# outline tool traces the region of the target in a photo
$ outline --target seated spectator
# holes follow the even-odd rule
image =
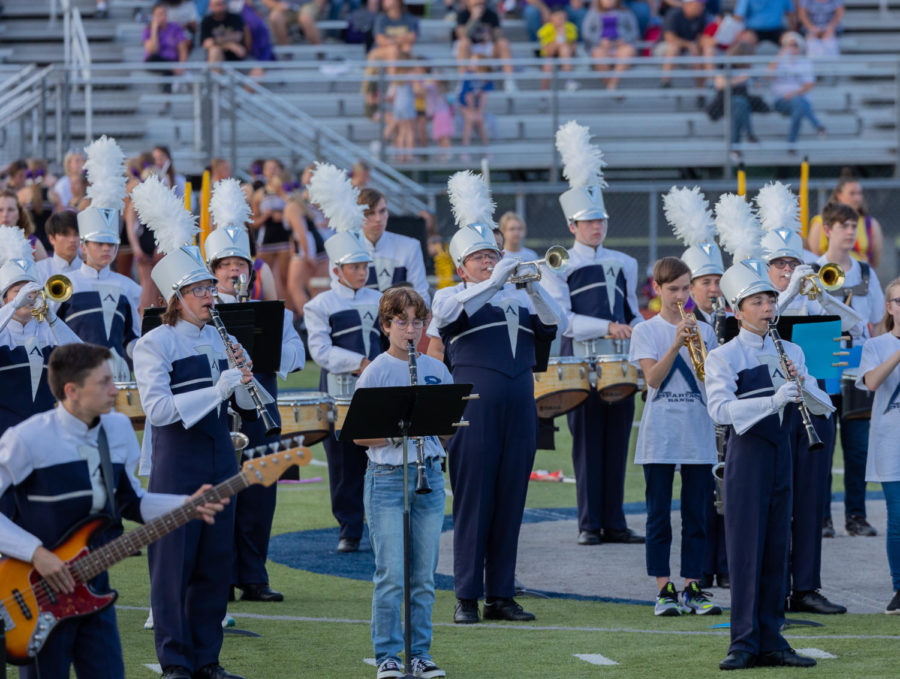
[[[76,175],[81,175],[85,161],[85,157],[82,152],[73,150],[66,153],[64,157],[63,167],[65,175],[56,181],[50,192],[50,198],[54,205],[54,211],[59,211],[68,207],[72,199],[71,178]]]
[[[749,73],[752,65],[748,64],[733,63],[730,72],[730,79],[723,75],[717,75],[714,79],[714,85],[717,92],[715,97],[707,109],[707,113],[712,121],[716,121],[724,115],[724,100],[726,86],[730,87],[731,105],[731,144],[740,143],[745,133],[748,142],[753,143],[759,142],[752,127],[751,112],[767,112],[771,110],[762,98],[752,93],[753,79]],[[726,51],[727,56],[748,56],[753,54],[754,48],[747,43],[737,42]],[[738,163],[742,161],[740,152],[732,151],[731,161]]]
[[[556,7],[565,11],[568,20],[574,24],[577,30],[579,30],[587,10],[585,0],[526,0],[526,4],[523,9],[523,16],[530,41],[538,41],[538,31],[545,25],[551,21],[551,13]]]
[[[14,191],[18,191],[26,186],[28,167],[27,163],[25,159],[18,159],[13,161],[9,164],[4,172],[6,179],[4,188]]]
[[[373,30],[374,36],[374,46],[367,55],[367,60],[390,62],[398,60],[401,54],[411,54],[419,33],[418,20],[405,9],[402,0],[383,0],[382,11],[376,17]],[[376,73],[374,67],[367,67],[363,84],[363,91],[365,95],[365,112],[367,116],[374,117],[377,111],[379,96],[377,79],[373,78]]]
[[[733,14],[736,19],[744,23],[745,29],[739,39],[754,45],[762,41],[769,41],[779,45],[782,36],[785,31],[784,22],[786,16],[791,30],[796,29],[793,0],[738,0],[735,6]]]
[[[193,0],[159,0],[167,9],[168,20],[179,25],[185,30],[190,33],[192,39],[196,35],[200,21],[200,16],[198,12],[197,6]]]
[[[798,19],[807,42],[807,55],[812,58],[823,57],[835,57],[839,55],[838,35],[840,30],[840,26],[845,10],[843,0],[799,0],[798,13]]]
[[[145,51],[144,61],[175,64],[187,61],[190,49],[190,40],[180,25],[169,20],[166,6],[158,1],[152,8],[150,22],[143,30],[142,38]],[[184,70],[178,67],[159,71],[160,74],[170,76],[183,74]]]
[[[263,0],[263,4],[269,9],[269,23],[276,43],[280,45],[287,45],[289,41],[289,27],[296,23],[300,28],[309,44],[321,44],[321,36],[316,22],[321,14],[326,0],[297,0],[289,2],[280,0]]]
[[[48,251],[52,249],[50,241],[46,233],[46,224],[53,211],[53,205],[49,196],[49,189],[45,180],[48,173],[47,163],[41,159],[32,158],[27,161],[27,167],[25,185],[18,190],[17,196],[19,204],[27,211],[33,225],[35,234]]]
[[[674,67],[671,59],[683,55],[695,57],[702,56],[713,56],[715,49],[715,39],[703,33],[707,23],[705,11],[705,2],[701,0],[684,0],[680,8],[674,8],[666,13],[663,32],[664,40],[663,47],[664,55],[668,60],[663,65],[663,71],[667,73]],[[666,74],[659,83],[661,87],[671,87],[671,78]],[[697,77],[697,86],[703,87],[705,77]],[[707,65],[696,63],[692,65],[696,69],[705,69]]]
[[[353,165],[351,173],[351,181],[352,185],[360,190],[368,186],[371,179],[371,167],[364,160],[358,160]]]
[[[227,159],[219,157],[211,159],[209,164],[210,176],[210,185],[213,186],[218,181],[228,178],[232,176],[230,163]]]
[[[820,137],[825,137],[825,128],[815,115],[811,101],[806,95],[815,85],[815,78],[812,63],[804,54],[803,38],[797,32],[787,32],[782,36],[781,47],[777,60],[768,67],[773,72],[772,92],[775,97],[775,110],[790,118],[788,142],[792,144],[796,142],[803,119],[807,118],[816,129]]]
[[[476,130],[480,136],[483,145],[487,146],[488,138],[485,120],[485,111],[487,94],[494,89],[493,81],[480,77],[472,77],[462,80],[458,101],[463,120],[462,137],[462,145],[469,146],[472,132]],[[466,73],[477,75],[490,73],[491,69],[478,63],[481,58],[478,54],[472,56],[471,66]],[[468,159],[464,155],[461,159],[464,161]]]
[[[243,20],[239,15],[229,12],[225,0],[209,0],[209,12],[203,19],[201,23],[200,34],[201,45],[207,53],[207,62],[216,63],[224,61],[241,61],[245,59],[248,53],[247,46],[248,42],[247,33]]]
[[[94,14],[94,18],[99,19],[103,19],[108,18],[108,7],[107,0],[96,0],[96,9]],[[0,7],[2,7],[2,3],[0,3]]]
[[[582,39],[588,52],[595,59],[627,59],[637,55],[636,44],[639,36],[637,20],[632,12],[623,6],[622,0],[593,0],[582,26]],[[621,61],[614,66],[615,73],[620,73],[630,67],[627,62]],[[607,80],[606,89],[615,89],[619,82],[619,77],[614,77]],[[594,70],[605,71],[609,70],[609,64],[594,64]]]
[[[256,61],[275,61],[276,59],[272,46],[269,30],[264,19],[260,15],[255,7],[254,0],[231,0],[230,9],[241,16],[246,29],[249,41],[249,59]],[[260,77],[265,73],[261,67],[252,68],[249,75],[253,77]]]
[[[638,24],[638,33],[642,39],[647,33],[647,31],[654,19],[654,8],[653,4],[647,0],[625,0],[624,4],[634,15]]]
[[[540,55],[546,59],[553,59],[557,58],[568,59],[575,57],[578,37],[578,31],[576,25],[567,19],[567,13],[565,7],[557,6],[550,12],[550,20],[539,29],[538,36],[541,46]],[[566,90],[573,91],[578,88],[577,82],[571,79],[566,82]],[[547,72],[553,71],[553,64],[547,60],[541,69]],[[572,70],[572,63],[564,63],[559,67],[563,71],[568,72]],[[549,89],[550,82],[547,78],[542,83],[542,89]]]
[[[467,0],[466,7],[456,14],[456,25],[454,36],[457,42],[457,58],[461,61],[460,70],[465,70],[464,64],[475,54],[491,59],[512,59],[509,41],[503,36],[499,14],[486,6],[486,0]],[[516,92],[516,84],[514,79],[508,77],[505,81],[505,92]],[[514,70],[512,64],[506,63],[501,67],[505,73],[512,74]]]

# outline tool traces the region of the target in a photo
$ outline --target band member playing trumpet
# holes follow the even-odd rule
[[[790,611],[835,614],[846,613],[846,607],[831,602],[818,591],[821,587],[821,554],[822,528],[826,505],[830,505],[830,495],[827,491],[830,463],[835,443],[835,418],[815,416],[811,420],[824,446],[823,450],[809,450],[808,438],[801,430],[793,447],[793,487],[788,589]],[[860,323],[861,318],[855,311],[827,293],[811,267],[802,263],[804,257],[800,229],[798,201],[787,186],[775,181],[763,187],[755,198],[765,235],[762,239],[763,258],[769,265],[768,276],[778,294],[778,315],[799,316],[839,315],[842,331],[849,331]],[[830,347],[834,346],[833,338],[823,336],[822,341]]]
[[[799,425],[796,406],[802,398],[813,413],[824,414],[833,410],[829,399],[807,375],[802,352],[796,345],[783,341],[788,375],[783,372],[779,351],[768,332],[768,324],[775,319],[777,294],[768,277],[765,262],[759,259],[761,231],[756,215],[742,197],[731,193],[722,197],[716,207],[716,221],[722,244],[733,253],[735,262],[721,278],[722,291],[741,325],[738,337],[710,351],[705,363],[708,413],[717,424],[731,426],[724,478],[725,523],[727,536],[741,536],[727,541],[731,591],[730,647],[728,655],[720,664],[720,669],[731,670],[756,666],[814,666],[815,660],[795,654],[781,633],[784,617],[786,564],[791,508],[791,476],[793,432]]]
[[[659,314],[636,326],[632,334],[629,360],[642,370],[649,389],[638,435],[634,462],[643,466],[646,488],[647,519],[646,558],[648,575],[656,578],[657,599],[654,613],[658,616],[675,616],[685,613],[720,615],[721,608],[712,603],[697,581],[702,577],[706,537],[706,515],[713,465],[716,461],[714,425],[706,410],[703,364],[707,350],[718,345],[711,326],[697,321],[682,310],[689,296],[691,270],[680,258],[668,257],[655,262],[653,287],[662,302]],[[670,520],[672,489],[676,465],[681,465],[681,575],[685,581],[681,601],[671,577],[669,564],[672,535]],[[679,426],[690,421],[691,427]]]
[[[320,389],[337,398],[350,398],[357,377],[382,350],[377,310],[382,293],[365,286],[372,258],[362,241],[363,205],[357,203],[358,189],[354,188],[345,173],[332,165],[318,163],[308,187],[311,198],[329,218],[330,224],[337,232],[324,244],[330,261],[332,278],[329,290],[314,297],[304,307],[310,355],[321,368]],[[323,443],[328,460],[332,512],[340,527],[338,552],[357,552],[363,531],[364,515],[363,497],[366,462],[365,448],[339,441],[336,434],[330,434]]]
[[[454,382],[471,384],[480,397],[465,410],[471,425],[455,433],[450,445],[449,469],[453,492],[455,623],[467,624],[479,621],[478,599],[485,594],[484,618],[527,621],[535,618],[515,601],[515,568],[519,532],[525,505],[527,487],[536,449],[537,413],[533,393],[532,370],[536,363],[536,345],[551,342],[564,318],[561,310],[536,280],[525,282],[522,290],[506,283],[521,262],[513,258],[503,259],[492,233],[494,204],[480,175],[459,171],[448,181],[448,192],[458,230],[450,242],[450,252],[463,283],[436,292],[432,308],[436,325],[451,362]]]
[[[240,345],[226,347],[217,329],[210,324],[216,280],[203,261],[199,249],[190,244],[198,230],[179,197],[154,176],[136,187],[131,196],[142,223],[153,229],[161,251],[166,253],[150,273],[168,304],[160,325],[140,338],[134,350],[135,376],[148,426],[144,435],[144,454],[150,458],[149,491],[183,493],[202,483],[218,483],[237,473],[237,460],[230,432],[229,405],[247,420],[259,415],[245,387],[253,378]],[[234,679],[218,664],[223,635],[221,621],[225,615],[233,561],[234,513],[230,507],[223,512],[214,526],[191,524],[178,529],[148,547],[152,609],[157,655],[166,679]]]
[[[560,196],[560,202],[575,243],[569,251],[568,265],[557,274],[548,271],[543,284],[567,315],[560,349],[563,355],[594,355],[593,341],[609,337],[624,340],[631,338],[632,326],[641,321],[636,294],[637,282],[637,261],[626,254],[602,247],[608,229],[608,216],[601,191],[606,185],[602,175],[602,152],[590,143],[590,131],[571,120],[558,130],[556,140],[571,188]],[[572,453],[577,489],[579,545],[594,545],[604,542],[644,543],[644,538],[627,528],[623,509],[626,460],[634,413],[634,398],[630,396],[613,403],[605,403],[593,390],[585,402],[566,416],[573,439]]]
[[[249,294],[253,261],[246,224],[251,220],[250,209],[239,181],[225,178],[214,185],[210,208],[216,228],[205,240],[204,251],[207,263],[216,280],[218,302],[227,304],[242,301],[242,284]],[[235,504],[235,564],[234,583],[242,592],[241,599],[255,601],[283,601],[283,595],[270,587],[265,564],[276,503],[277,486],[257,484],[241,493]],[[303,369],[305,362],[304,346],[293,325],[293,313],[284,309],[279,375],[285,379],[288,373]],[[241,430],[248,438],[248,447],[242,454],[241,463],[247,460],[246,454],[251,449],[264,444],[278,443],[280,435],[267,436],[261,418],[241,422]],[[277,398],[277,374],[254,372],[254,377],[273,398]],[[280,415],[274,402],[266,407],[276,424],[280,424]]]
[[[0,392],[0,434],[36,413],[51,409],[56,401],[48,386],[46,368],[49,356],[54,346],[82,341],[64,323],[58,319],[42,297],[42,288],[33,258],[32,248],[21,228],[0,225],[0,353],[0,370],[3,376],[3,388]],[[36,307],[47,306],[42,322],[36,315]]]

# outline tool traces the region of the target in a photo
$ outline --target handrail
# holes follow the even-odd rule
[[[85,112],[85,143],[92,141],[93,108],[92,101],[91,65],[92,61],[90,48],[80,11],[77,7],[71,7],[70,0],[63,0],[64,4],[70,7],[66,14],[67,21],[66,30],[66,65],[77,68],[84,82]]]

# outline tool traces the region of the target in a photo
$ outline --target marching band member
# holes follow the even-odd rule
[[[856,387],[875,392],[869,436],[869,455],[867,460],[866,481],[882,484],[887,508],[887,553],[894,595],[884,611],[888,614],[900,615],[900,457],[897,453],[897,434],[900,429],[900,324],[900,278],[892,280],[885,289],[886,311],[883,322],[886,332],[866,342],[863,348]]]
[[[827,491],[829,469],[835,443],[835,420],[830,417],[814,416],[812,420],[818,435],[824,444],[823,450],[808,451],[808,438],[803,430],[798,430],[793,453],[793,483],[791,532],[788,574],[789,609],[794,612],[829,614],[846,613],[846,607],[831,602],[818,591],[821,587],[821,551],[822,529],[826,504],[830,505],[830,496]],[[799,203],[788,187],[775,181],[761,188],[755,199],[764,233],[762,240],[763,258],[769,266],[768,275],[778,294],[777,306],[779,315],[817,316],[836,315],[841,317],[843,331],[848,331],[861,321],[860,316],[852,309],[822,290],[811,266],[802,264],[804,256],[800,232]],[[819,289],[818,302],[801,294],[801,287],[811,285]],[[823,338],[823,342],[831,343],[831,338]]]
[[[545,287],[566,313],[561,348],[562,354],[580,356],[595,353],[592,341],[610,337],[623,340],[631,337],[632,327],[642,320],[637,299],[637,261],[626,254],[602,247],[609,224],[601,190],[606,186],[602,173],[603,162],[601,150],[590,144],[590,130],[571,120],[557,131],[556,141],[571,188],[560,196],[560,202],[570,231],[576,239],[570,250],[568,265],[559,273],[547,272]],[[613,403],[603,402],[595,390],[586,400],[566,416],[573,439],[573,457],[578,505],[579,545],[595,545],[601,542],[643,543],[645,539],[627,528],[623,509],[625,469],[634,412],[634,398],[630,396]]]
[[[719,283],[724,270],[721,252],[715,241],[715,225],[708,203],[697,186],[692,189],[674,187],[663,197],[664,213],[675,234],[687,247],[680,257],[691,270],[690,290],[696,318],[712,326],[719,344],[724,343],[726,310]],[[711,587],[714,582],[721,588],[728,588],[730,583],[728,572],[724,518],[716,506],[716,481],[710,476],[707,493],[708,501],[706,508],[706,547],[702,577],[699,584],[701,590]],[[719,463],[724,461],[726,432],[720,427],[716,427],[716,445]]]
[[[112,411],[117,392],[109,365],[109,348],[75,342],[55,349],[50,356],[47,381],[60,406],[33,416],[9,430],[0,438],[0,503],[5,509],[0,515],[0,553],[32,564],[54,591],[71,593],[76,585],[71,572],[51,549],[85,518],[103,511],[139,522],[147,521],[178,507],[187,500],[186,494],[174,495],[144,491],[134,474],[140,450],[129,418]],[[72,664],[78,677],[125,678],[125,674],[114,606],[93,614],[68,620],[54,629],[33,663],[19,669],[20,679],[61,679],[69,676]],[[110,592],[109,577],[105,571],[87,583],[95,593]],[[200,517],[209,523],[227,500],[200,506]],[[108,531],[96,533],[90,547],[94,549],[110,538]],[[111,478],[104,477],[104,466],[111,470]],[[210,487],[202,486],[194,495],[200,494]]]
[[[114,375],[118,381],[128,381],[130,377],[130,357],[140,332],[139,310],[141,287],[131,279],[110,270],[109,266],[115,259],[120,238],[119,221],[125,195],[126,180],[123,153],[114,140],[103,136],[85,148],[88,159],[85,165],[90,183],[86,193],[92,204],[77,214],[78,227],[84,259],[78,271],[69,274],[74,289],[70,299],[59,306],[57,313],[83,341],[106,346],[111,349],[115,364]]]
[[[79,255],[79,234],[76,214],[70,211],[63,211],[52,214],[49,218],[46,225],[46,234],[53,248],[53,255],[36,263],[37,272],[42,282],[54,274],[63,274],[68,277],[72,272],[80,269],[82,261]]]
[[[198,230],[178,195],[153,176],[135,188],[131,196],[142,223],[153,229],[160,250],[166,253],[150,274],[168,304],[160,325],[140,338],[134,350],[135,376],[148,427],[144,435],[145,456],[149,451],[151,492],[185,492],[199,483],[219,483],[238,471],[228,418],[228,404],[249,420],[256,415],[244,385],[253,380],[248,366],[229,367],[225,344],[216,329],[210,325],[216,279],[206,267],[198,248],[190,244]],[[157,654],[165,679],[234,679],[218,664],[223,635],[221,622],[225,614],[233,560],[234,512],[229,506],[213,526],[190,524],[175,531],[148,547],[152,610]],[[237,365],[243,362],[243,350],[235,342],[233,349]]]
[[[365,188],[360,191],[358,200],[365,208],[362,230],[364,237],[363,242],[371,258],[366,286],[382,292],[398,283],[409,282],[429,305],[430,298],[421,245],[417,239],[386,231],[389,214],[385,196],[374,188]]]
[[[357,202],[358,189],[352,186],[344,172],[328,164],[318,163],[308,188],[311,200],[320,206],[337,232],[325,242],[332,273],[330,289],[314,297],[304,308],[310,355],[321,368],[320,389],[336,397],[351,397],[356,378],[382,350],[378,318],[378,307],[381,293],[365,286],[372,258],[363,243],[362,227],[364,206]],[[364,447],[338,441],[336,434],[330,434],[324,441],[329,470],[332,512],[340,527],[338,552],[356,552],[362,535],[364,518],[363,492],[367,461]]]
[[[724,485],[726,535],[741,537],[727,541],[731,586],[731,642],[728,655],[719,665],[724,671],[755,666],[812,666],[816,660],[795,654],[781,633],[784,617],[786,564],[791,506],[792,432],[797,425],[796,402],[804,398],[811,412],[822,415],[833,410],[829,399],[808,376],[802,352],[796,345],[783,341],[790,375],[802,382],[802,393],[793,379],[787,381],[782,371],[779,352],[767,330],[776,313],[776,292],[767,274],[765,262],[757,258],[761,252],[759,223],[751,208],[740,195],[723,195],[716,207],[716,222],[722,243],[734,256],[734,263],[722,276],[721,289],[741,325],[738,336],[710,352],[705,363],[708,413],[716,423],[732,427],[725,466]]]
[[[842,296],[844,303],[852,307],[864,320],[849,332],[852,338],[851,355],[871,337],[881,318],[885,299],[875,269],[865,262],[856,259],[852,255],[856,241],[858,212],[846,204],[829,202],[822,211],[822,225],[829,242],[825,254],[818,259],[820,266],[832,261],[842,268],[845,276],[843,286],[837,293]],[[875,536],[877,531],[866,521],[865,500],[866,483],[865,478],[869,419],[843,417],[841,397],[835,396],[833,400],[839,414],[840,438],[844,457],[845,525],[848,534],[859,536]],[[825,529],[834,534],[829,505],[827,509]],[[828,490],[829,498],[831,485],[829,479]]]
[[[455,433],[450,444],[449,471],[453,490],[455,623],[478,623],[478,599],[485,594],[484,619],[534,620],[513,598],[518,537],[524,509],[528,482],[536,449],[537,415],[533,392],[532,370],[536,363],[536,346],[552,342],[558,325],[565,323],[563,313],[536,280],[527,282],[524,291],[506,283],[520,262],[514,258],[502,259],[492,232],[494,204],[481,176],[459,171],[448,181],[448,192],[458,230],[450,242],[450,252],[463,283],[437,291],[432,307],[435,322],[451,362],[454,382],[473,384],[481,399],[465,412],[471,425]]]
[[[0,392],[0,434],[36,413],[51,409],[55,401],[48,386],[46,368],[49,356],[54,346],[82,341],[47,307],[44,323],[34,316],[33,310],[42,303],[41,294],[42,288],[33,258],[32,247],[19,227],[0,226],[0,352],[0,370],[3,376],[3,388]]]
[[[250,209],[239,181],[230,178],[218,181],[213,189],[210,209],[216,228],[205,240],[204,251],[209,270],[215,275],[218,290],[216,294],[219,303],[240,302],[235,284],[243,275],[248,291],[255,277],[251,273],[253,262],[246,224],[251,218]],[[242,590],[241,600],[262,601],[283,601],[283,595],[270,587],[265,565],[276,502],[277,484],[266,486],[259,484],[245,490],[235,502],[235,585]],[[281,355],[278,375],[285,379],[288,373],[303,369],[305,362],[305,352],[303,344],[293,325],[293,314],[285,308],[282,330]],[[250,440],[242,454],[241,464],[248,459],[246,455],[254,447],[280,441],[279,435],[266,437],[261,419],[241,422],[241,430]],[[254,372],[254,378],[277,400],[277,374]],[[276,402],[267,406],[270,415],[280,426],[280,416]]]

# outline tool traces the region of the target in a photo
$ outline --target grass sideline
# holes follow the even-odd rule
[[[438,591],[435,602],[433,655],[451,678],[519,676],[524,677],[720,677],[717,664],[727,651],[727,631],[708,627],[728,618],[705,619],[694,616],[671,619],[654,618],[650,607],[557,599],[527,599],[527,607],[538,615],[536,625],[512,624],[456,626],[451,623],[454,600],[452,592]],[[373,656],[370,637],[371,583],[301,571],[270,562],[269,569],[272,584],[286,595],[282,604],[231,603],[229,610],[238,620],[238,628],[261,635],[254,637],[227,634],[220,659],[225,668],[251,679],[374,677],[374,668],[362,661]],[[813,671],[817,677],[896,677],[896,651],[900,630],[883,615],[847,615],[821,628],[796,627],[788,631],[794,648],[819,648],[838,657],[821,660]],[[111,580],[120,593],[118,616],[128,679],[152,679],[154,673],[144,665],[157,663],[152,633],[142,629],[150,599],[146,556],[128,559],[112,569]],[[332,527],[326,467],[304,467],[300,477],[323,476],[323,483],[280,486],[273,534]],[[528,507],[575,507],[575,484],[533,482],[529,488]],[[564,422],[560,421],[556,451],[538,451],[535,468],[560,469],[571,476],[570,437]],[[641,469],[631,463],[636,437],[634,433],[626,476],[626,502],[643,501],[644,484]],[[319,373],[312,365],[311,369],[291,376],[284,388],[315,389]],[[602,654],[619,665],[598,667],[576,658],[574,654]],[[795,676],[800,670],[768,669],[750,671],[773,678]],[[325,460],[321,444],[312,447],[316,459]],[[640,417],[641,402],[639,398],[636,419]]]

